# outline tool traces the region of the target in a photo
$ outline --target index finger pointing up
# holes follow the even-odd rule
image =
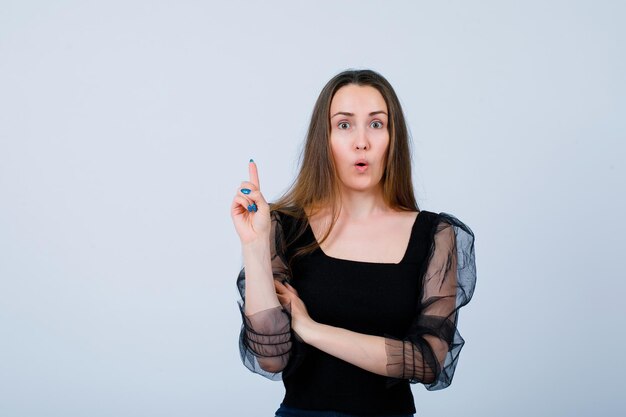
[[[259,190],[260,188],[258,173],[257,167],[255,162],[251,159],[250,158],[249,169],[249,181],[256,185]]]

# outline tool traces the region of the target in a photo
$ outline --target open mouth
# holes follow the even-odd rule
[[[368,168],[368,164],[363,162],[359,162],[354,165],[356,170],[359,172],[365,172]]]

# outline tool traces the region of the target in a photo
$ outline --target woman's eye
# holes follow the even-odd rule
[[[379,129],[383,127],[383,126],[382,122],[378,121],[372,121],[370,125],[372,128]]]
[[[351,125],[347,122],[340,122],[338,125],[339,129],[348,129],[350,126]]]

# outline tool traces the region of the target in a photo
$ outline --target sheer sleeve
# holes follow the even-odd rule
[[[458,330],[458,310],[469,302],[473,294],[476,282],[476,272],[474,246],[474,235],[470,228],[450,214],[440,213],[433,226],[430,252],[422,277],[422,287],[416,315],[406,336],[401,340],[386,335],[387,371],[390,378],[407,379],[412,383],[423,383],[428,391],[444,389],[451,384],[454,373],[464,341]]]
[[[288,363],[292,348],[291,329],[291,319],[289,308],[281,306],[264,310],[248,316],[245,312],[245,268],[242,268],[237,279],[237,287],[241,298],[238,303],[242,318],[242,324],[239,339],[239,346],[242,363],[251,371],[272,380],[281,380],[282,372]],[[285,246],[281,220],[279,215],[275,212],[271,212],[272,221],[271,242],[271,262],[273,276],[275,280],[285,281],[290,279],[290,275],[285,259]]]

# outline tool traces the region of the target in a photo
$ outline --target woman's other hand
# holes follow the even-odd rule
[[[231,206],[231,216],[242,245],[259,241],[260,242],[268,241],[271,230],[270,210],[268,205],[260,190],[258,172],[256,164],[252,159],[249,163],[249,181],[243,181],[237,190]]]
[[[284,284],[276,280],[274,282],[278,298],[282,306],[290,306],[291,321],[291,325],[296,334],[306,341],[307,339],[307,332],[315,323],[309,315],[304,302],[300,299],[296,289],[287,283]]]

